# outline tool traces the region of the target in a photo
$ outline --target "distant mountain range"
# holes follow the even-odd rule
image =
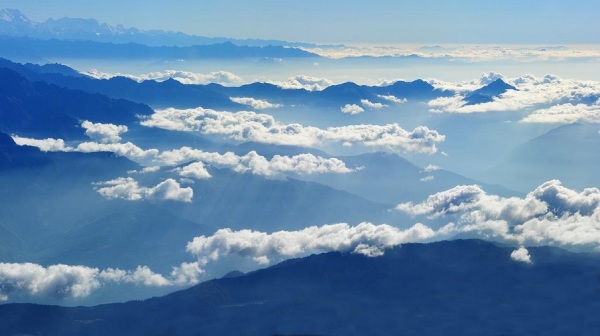
[[[185,290],[149,300],[89,307],[68,308],[27,304],[8,304],[0,306],[0,333],[8,335],[103,335],[112,334],[145,335],[396,335],[591,335],[600,332],[600,323],[594,315],[600,308],[597,255],[577,254],[551,247],[529,248],[533,264],[511,260],[512,249],[477,240],[456,240],[425,244],[406,244],[385,251],[385,255],[373,258],[355,254],[334,252],[285,261],[277,265],[247,274],[233,273],[226,278],[209,281]]]
[[[110,42],[119,44],[132,43],[154,46],[172,46],[187,47],[195,45],[221,44],[227,42],[240,46],[248,46],[261,47],[270,46],[305,47],[317,47],[314,44],[276,40],[246,39],[236,39],[221,37],[209,37],[190,35],[179,32],[156,30],[147,31],[121,25],[112,26],[105,23],[100,23],[94,19],[72,18],[49,19],[43,22],[36,22],[29,19],[23,13],[16,9],[1,9],[0,14],[0,35],[19,37],[28,37],[47,40],[52,39],[79,41]],[[336,47],[334,46],[318,46],[322,47]]]
[[[235,110],[249,110],[249,106],[233,102],[229,97],[248,97],[267,100],[272,103],[289,105],[330,107],[336,110],[346,104],[361,104],[361,100],[368,100],[374,103],[389,103],[381,96],[390,95],[400,99],[408,99],[416,101],[424,101],[443,96],[452,96],[453,92],[436,89],[430,84],[422,80],[417,80],[410,82],[400,81],[384,86],[374,86],[360,85],[350,82],[330,86],[320,91],[310,91],[303,89],[285,89],[276,85],[267,83],[254,83],[233,87],[225,86],[213,83],[204,85],[183,84],[173,79],[160,82],[149,80],[139,83],[126,77],[114,77],[105,81],[82,75],[69,67],[58,65],[45,65],[21,64],[0,58],[0,67],[5,67],[17,72],[31,81],[41,81],[67,88],[106,95],[113,98],[120,98],[150,105],[157,108],[163,107],[194,108],[200,106],[205,108]]]

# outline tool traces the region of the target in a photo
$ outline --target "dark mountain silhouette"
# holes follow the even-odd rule
[[[508,90],[517,90],[513,85],[508,84],[501,79],[496,79],[496,80],[466,95],[464,99],[467,103],[467,105],[472,105],[490,102],[494,100],[492,99],[504,93]]]
[[[270,45],[296,47],[317,47],[314,44],[276,40],[246,39],[236,39],[221,37],[208,37],[186,34],[179,32],[156,30],[142,30],[132,27],[125,27],[121,25],[114,26],[104,23],[99,23],[96,19],[70,18],[49,19],[43,22],[35,22],[30,20],[21,11],[14,9],[1,9],[0,14],[0,34],[12,36],[26,36],[43,39],[86,40],[100,42],[127,43],[135,43],[156,46],[185,46],[215,44],[231,42],[237,45],[256,46],[262,47]]]
[[[148,115],[153,112],[148,106],[111,98],[98,94],[92,94],[77,90],[67,89],[42,82],[32,82],[15,72],[5,68],[0,68],[0,132],[17,133],[22,136],[32,134],[42,137],[83,136],[83,130],[79,125],[81,121],[86,120],[97,122],[123,124],[132,124],[138,120],[138,115]]]
[[[417,335],[502,335],[525,334],[555,335],[574,334],[581,335],[594,334],[600,331],[600,323],[592,314],[600,308],[598,255],[577,254],[551,247],[529,248],[533,265],[511,260],[512,249],[477,240],[457,240],[425,244],[406,244],[386,251],[384,256],[373,258],[352,254],[335,252],[289,260],[268,268],[246,274],[209,281],[180,292],[149,300],[91,307],[68,308],[27,304],[8,304],[0,306],[0,332],[4,334],[73,335],[96,335],[117,334],[140,335],[188,335],[192,334],[223,335],[243,334],[248,335],[380,335],[388,334]]]

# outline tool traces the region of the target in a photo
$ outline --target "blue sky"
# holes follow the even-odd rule
[[[297,1],[275,0],[135,0],[131,1],[111,0],[98,1],[78,0],[0,0],[0,7],[21,9],[27,16],[36,21],[42,21],[49,17],[92,17],[111,24],[122,24],[146,29],[157,28],[208,36],[220,36],[242,38],[267,38],[324,43],[442,43],[571,44],[600,43],[600,37],[596,33],[600,27],[600,6],[597,1],[517,0],[494,1],[474,0],[453,1],[435,0],[404,1],[400,0],[307,0]]]

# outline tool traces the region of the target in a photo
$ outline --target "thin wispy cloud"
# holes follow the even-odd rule
[[[173,79],[185,84],[204,84],[215,83],[230,86],[244,84],[245,82],[242,78],[228,71],[216,71],[205,74],[179,70],[166,70],[158,72],[153,72],[145,74],[137,75],[122,73],[111,73],[101,72],[94,69],[87,72],[83,72],[83,74],[99,79],[108,79],[116,77],[124,77],[132,79],[138,82],[149,80],[153,80],[161,82],[169,79]]]
[[[252,107],[254,109],[265,109],[278,108],[283,106],[280,104],[274,104],[269,102],[265,100],[262,100],[249,97],[230,97],[231,101]]]

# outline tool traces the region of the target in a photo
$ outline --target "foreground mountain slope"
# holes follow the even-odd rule
[[[426,244],[406,244],[387,251],[384,256],[374,258],[344,253],[329,253],[291,260],[249,274],[206,282],[186,290],[146,301],[77,308],[15,304],[0,306],[1,332],[5,334],[72,335],[78,334],[95,335],[117,334],[140,335],[184,335],[197,334],[218,335],[355,335],[378,334],[427,335],[525,335],[591,335],[600,331],[600,323],[593,313],[600,308],[598,255],[575,254],[554,248],[530,248],[533,265],[515,261],[510,258],[511,249],[476,240],[458,240]]]

